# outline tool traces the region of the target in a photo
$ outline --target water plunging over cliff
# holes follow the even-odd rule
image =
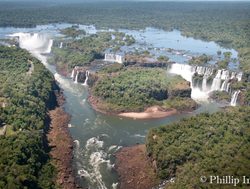
[[[60,87],[64,89],[64,94],[66,98],[65,110],[71,114],[71,128],[69,128],[72,136],[75,141],[74,156],[74,163],[76,170],[76,174],[80,181],[83,188],[95,189],[100,188],[114,188],[118,180],[112,169],[114,153],[122,146],[129,146],[138,143],[143,143],[149,129],[153,127],[158,127],[197,113],[208,111],[213,112],[218,110],[217,104],[203,104],[196,110],[192,113],[188,114],[180,114],[157,120],[134,120],[107,115],[100,114],[94,111],[87,102],[88,94],[88,90],[81,85],[71,85],[75,80],[77,68],[71,74],[74,80],[74,81],[56,73],[55,76],[56,80],[60,83]],[[46,56],[42,54],[44,53],[50,52],[51,45],[48,39],[44,46],[44,47],[32,49],[32,48],[28,46],[27,39],[20,42],[20,47],[28,49],[31,52],[35,52],[35,56],[39,58],[46,65]],[[192,77],[185,72],[185,69],[190,69],[190,74],[198,73],[202,74],[209,69],[206,68],[193,66],[184,65],[182,75],[187,78],[188,78],[192,84]],[[207,94],[203,91],[209,90],[211,84],[208,78],[204,88],[198,87],[193,87],[193,95],[197,96]],[[85,82],[86,78],[83,76],[84,70],[79,70],[78,82]],[[38,40],[30,34],[30,36],[35,41],[41,40],[41,43],[43,43],[42,37]],[[36,44],[31,41],[31,45]],[[205,50],[214,48],[204,48]],[[191,48],[191,52],[196,52]],[[217,49],[213,50],[216,54]],[[34,45],[34,47],[38,47],[38,45]],[[176,70],[172,70],[173,72],[177,72]],[[189,46],[192,48],[193,44]],[[165,37],[164,35],[161,39]]]
[[[232,72],[230,78],[230,71],[228,70],[218,70],[215,76],[213,76],[214,70],[212,67],[199,66],[195,66],[184,64],[183,64],[176,63],[171,65],[169,72],[172,73],[182,76],[185,80],[189,81],[192,89],[191,97],[195,100],[200,101],[207,101],[209,97],[209,93],[215,91],[223,91],[230,92],[230,80],[235,80],[240,81],[242,77],[243,73],[242,72],[238,73]],[[196,76],[202,77],[202,81],[201,85],[194,83],[193,78]],[[212,80],[212,84],[208,85],[208,79]],[[237,99],[238,94],[234,93],[236,94],[234,95]],[[231,103],[232,106],[236,103]]]
[[[63,42],[60,42],[60,44],[59,48],[61,49],[63,46]]]
[[[85,73],[86,78],[83,84],[83,85],[87,86],[88,85],[87,81],[88,83],[89,76],[89,72],[90,71],[86,70],[86,75]]]
[[[73,69],[71,74],[71,78],[74,79],[75,71],[75,69]]]
[[[44,34],[34,33],[16,33],[9,36],[15,37],[18,37],[19,39],[19,45],[20,47],[25,49],[29,51],[43,53],[50,53],[53,44],[53,40],[49,38],[49,36]]]
[[[237,104],[238,94],[239,96],[240,90],[238,90],[234,92],[232,96],[230,105],[232,106],[236,106]]]
[[[78,83],[79,70],[78,72],[77,70],[77,72],[74,83]]]

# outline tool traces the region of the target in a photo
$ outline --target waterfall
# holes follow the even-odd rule
[[[237,104],[237,99],[240,92],[240,90],[236,91],[235,91],[232,96],[230,105],[232,106],[236,106]]]
[[[108,61],[120,63],[122,64],[123,62],[123,56],[115,54],[110,53],[106,53],[105,56],[104,61]]]
[[[45,34],[35,33],[16,33],[9,36],[14,37],[18,37],[19,41],[19,45],[20,47],[32,52],[46,53],[50,53],[53,44],[53,40],[49,38],[49,36]]]
[[[221,74],[221,80],[225,80],[229,79],[229,76],[230,74],[228,70],[223,70]]]
[[[86,75],[85,73],[86,77],[86,78],[83,84],[83,85],[87,86],[88,85],[87,82],[89,78],[89,71],[86,70]]]
[[[231,78],[229,79],[233,79],[236,78],[236,73],[234,72],[231,73]]]
[[[229,92],[230,90],[230,82],[232,78],[237,78],[238,81],[240,81],[242,77],[243,73],[242,72],[238,73],[234,72],[230,73],[230,71],[226,70],[218,70],[212,82],[211,88],[209,85],[208,80],[213,74],[214,73],[214,69],[210,67],[194,66],[183,64],[176,63],[171,65],[169,72],[175,74],[179,75],[191,83],[191,85],[192,91],[191,96],[194,100],[201,101],[207,101],[210,92],[219,90]],[[202,77],[203,74],[202,85],[203,86],[199,87],[195,86],[192,79],[195,73]]]
[[[215,91],[220,89],[221,87],[221,80],[222,70],[218,70],[218,71],[214,79],[213,80],[211,88],[211,91]]]
[[[229,85],[228,81],[230,80],[227,79],[225,80],[223,81],[225,82],[223,82],[220,90],[223,91],[227,91],[228,93],[228,87],[229,89],[228,83]]]
[[[207,76],[205,76],[203,77],[202,86],[202,91],[207,91]]]
[[[195,72],[195,68],[191,66],[186,64],[182,64],[176,63],[177,64],[172,64],[171,69],[168,71],[171,73],[179,75],[183,77],[183,78],[191,83],[191,87],[192,85],[192,78]]]
[[[237,74],[236,77],[238,80],[239,81],[241,81],[243,74],[242,72],[241,72]]]
[[[71,74],[71,78],[74,80],[75,71],[74,67]]]
[[[197,68],[201,70],[200,72],[207,72],[199,68],[194,66],[186,65],[188,64],[184,64],[174,63],[176,64],[172,64],[170,69],[169,72],[174,74],[179,75],[186,80],[190,82],[192,90],[191,95],[192,98],[199,101],[207,101],[208,97],[208,94],[200,89],[201,88],[195,87],[193,85],[192,78],[194,74],[195,73],[196,73]],[[204,88],[205,86],[205,80],[204,82]]]
[[[59,48],[61,49],[63,46],[63,42],[61,42]]]
[[[78,78],[79,74],[78,70],[76,76],[74,83],[78,83]]]
[[[230,87],[230,83],[227,83],[226,90],[226,92],[229,92]]]

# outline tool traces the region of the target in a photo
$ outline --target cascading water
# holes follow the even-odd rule
[[[234,92],[232,96],[230,105],[232,106],[236,106],[237,104],[238,94],[239,96],[240,90],[238,90]]]
[[[63,42],[60,42],[60,44],[59,48],[61,49],[63,46]]]
[[[228,92],[229,88],[229,82],[228,84],[229,80],[227,79],[225,80],[223,81],[225,82],[223,82],[220,90],[223,91],[224,91]]]
[[[19,39],[19,45],[20,47],[32,52],[46,53],[50,53],[53,44],[53,40],[49,38],[49,36],[44,34],[34,33],[16,33],[9,36],[14,37],[18,37]]]
[[[211,92],[212,91],[220,90],[221,86],[221,80],[222,70],[218,70],[218,71],[214,79],[213,80],[211,88]]]
[[[74,83],[78,83],[79,70],[78,72],[77,70],[77,72]]]
[[[75,71],[75,69],[73,69],[71,74],[71,78],[74,79]]]
[[[243,74],[242,72],[241,72],[237,74],[236,77],[238,80],[239,81],[241,81]]]
[[[207,101],[209,96],[209,93],[213,91],[224,91],[229,92],[230,88],[230,80],[232,79],[236,79],[240,81],[242,76],[242,72],[237,74],[238,73],[232,72],[231,74],[231,78],[230,76],[230,72],[227,70],[218,70],[212,82],[212,84],[210,88],[208,85],[208,78],[212,76],[214,71],[214,69],[210,67],[206,67],[198,66],[197,67],[184,64],[183,64],[176,63],[171,65],[169,72],[172,73],[182,76],[185,80],[189,81],[191,84],[192,91],[191,96],[194,100],[199,101]],[[203,76],[202,85],[201,87],[197,86],[197,84],[193,83],[192,79],[194,74],[199,74],[197,75]]]
[[[191,66],[186,64],[182,64],[176,63],[174,64],[172,64],[170,69],[169,72],[170,73],[176,74],[182,76],[185,80],[189,81],[192,89],[191,97],[196,100],[199,101],[207,101],[208,97],[208,94],[198,87],[195,87],[192,80],[194,73],[196,73],[196,69],[197,70],[195,66]],[[205,70],[200,68],[197,69],[200,69],[200,72],[205,72]],[[206,85],[204,81],[204,88],[205,86]]]
[[[83,84],[83,85],[87,86],[89,84],[87,84],[89,77],[89,71],[87,69],[86,74],[86,78]]]

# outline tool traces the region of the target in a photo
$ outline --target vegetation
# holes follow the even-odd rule
[[[221,60],[216,63],[217,64],[219,69],[227,69],[228,67],[229,61],[225,59],[226,60]]]
[[[171,98],[163,101],[163,105],[162,106],[164,109],[168,109],[173,108],[180,111],[186,111],[184,110],[189,111],[194,110],[197,106],[197,105],[194,100],[190,99],[192,98],[187,98],[177,97],[175,98]]]
[[[48,103],[51,95],[53,76],[50,72],[48,72],[45,68],[37,59],[33,58],[30,54],[23,50],[16,48],[9,48],[0,46],[0,70],[1,70],[0,97],[5,99],[7,103],[7,107],[4,108],[0,107],[0,114],[5,123],[13,126],[13,130],[16,131],[20,129],[25,130],[36,130],[44,128],[44,119],[46,116],[46,103]],[[31,75],[29,73],[28,75],[29,67],[33,64],[35,68]]]
[[[108,103],[107,104],[109,111],[121,112],[126,111],[143,111],[146,107],[157,104],[161,104],[161,101],[168,98],[168,92],[176,90],[181,90],[183,86],[190,88],[187,82],[179,76],[171,76],[167,75],[166,71],[162,69],[133,68],[128,68],[124,69],[117,74],[112,76],[106,75],[99,79],[92,89],[92,94],[97,97],[102,99],[104,103]]]
[[[231,100],[231,96],[228,92],[224,91],[214,91],[210,96],[210,98],[215,100],[219,102],[221,101],[225,101],[224,100],[228,102]]]
[[[119,63],[113,63],[113,64],[103,67],[100,71],[100,73],[112,73],[121,71],[124,67],[124,65]]]
[[[68,37],[76,38],[77,37],[81,35],[86,35],[86,31],[84,30],[80,30],[78,26],[71,26],[73,27],[69,27],[61,30],[61,33],[67,36]]]
[[[199,65],[203,65],[207,63],[211,60],[212,60],[212,57],[204,54],[203,55],[196,57],[192,57],[191,61],[190,59],[188,63],[190,64]]]
[[[53,179],[55,172],[54,168],[50,162],[50,159],[47,151],[48,149],[44,143],[43,130],[45,127],[46,112],[48,108],[48,103],[51,96],[53,77],[39,61],[33,57],[27,52],[18,48],[12,47],[12,48],[0,46],[0,68],[1,72],[0,77],[0,98],[7,102],[5,107],[0,106],[0,115],[1,119],[7,126],[7,131],[5,136],[0,136],[0,146],[1,150],[0,163],[0,189],[17,189],[21,188],[34,189],[39,189],[43,188],[50,189],[54,188]],[[29,68],[32,64],[34,65],[34,69],[30,75]]]
[[[161,62],[168,62],[169,61],[169,57],[161,55],[162,56],[160,56],[156,59]]]
[[[139,29],[147,27],[155,27],[167,30],[177,29],[181,30],[184,35],[216,42],[225,46],[236,48],[239,52],[241,68],[250,73],[250,67],[249,32],[249,21],[250,15],[249,6],[249,2],[160,2],[105,2],[96,3],[60,4],[54,3],[52,7],[48,4],[37,2],[20,3],[16,2],[1,2],[0,7],[0,26],[33,27],[38,24],[42,24],[63,22],[85,24],[93,24],[100,28],[111,28],[115,29],[122,28]]]
[[[118,49],[122,46],[131,45],[134,41],[133,37],[120,32],[99,32],[96,34],[94,34],[77,38],[78,39],[69,39],[64,42],[64,44],[68,48],[63,48],[53,47],[52,52],[54,54],[49,61],[56,64],[59,69],[71,69],[76,66],[82,66],[88,64],[96,59],[104,58],[104,51],[109,48],[111,49],[113,48]],[[69,34],[72,35],[74,34]],[[68,33],[68,29],[67,30]]]
[[[249,117],[250,107],[242,107],[238,108],[231,108],[225,111],[212,114],[205,113],[189,118],[183,119],[182,121],[151,130],[148,135],[147,140],[147,151],[150,157],[157,162],[157,174],[163,179],[174,177],[176,178],[174,183],[167,186],[167,188],[218,188],[218,185],[200,182],[200,177],[205,175],[208,179],[210,175],[232,175],[239,178],[248,174],[250,167],[249,153],[250,145],[249,137],[250,137]],[[237,186],[242,186],[242,188],[247,188],[248,186],[241,183]],[[228,188],[232,188],[231,184],[223,187]]]

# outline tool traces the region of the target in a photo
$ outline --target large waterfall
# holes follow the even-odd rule
[[[207,101],[209,97],[209,93],[213,91],[223,91],[230,92],[230,81],[233,79],[237,79],[239,82],[242,78],[243,72],[238,73],[232,72],[230,76],[230,71],[226,70],[218,70],[214,78],[213,74],[215,70],[211,67],[199,66],[193,66],[186,64],[184,64],[176,63],[171,65],[169,72],[175,74],[182,76],[185,80],[189,81],[192,89],[191,97],[195,100],[200,101]],[[193,81],[193,77],[196,75],[200,76],[203,78],[200,86],[196,84]],[[236,105],[236,103],[239,92],[235,92],[232,97],[231,105]],[[208,83],[208,78],[212,79],[212,83]]]
[[[19,45],[20,47],[32,52],[46,53],[50,53],[53,44],[53,40],[49,38],[49,36],[45,34],[33,33],[16,33],[9,36],[15,37],[18,37],[19,41]]]

